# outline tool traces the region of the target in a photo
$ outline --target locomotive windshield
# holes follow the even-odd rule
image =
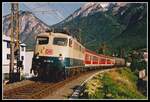
[[[48,42],[49,38],[47,37],[37,37],[37,44],[41,45],[44,44],[48,44]]]
[[[54,37],[53,43],[54,45],[67,46],[67,38],[60,38],[56,37],[55,39]]]

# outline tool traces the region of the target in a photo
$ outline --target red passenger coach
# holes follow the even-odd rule
[[[107,64],[111,64],[111,61],[109,60],[107,60]]]
[[[84,59],[85,63],[86,64],[91,64],[91,54],[90,56],[87,52],[85,55],[85,61]]]
[[[84,62],[85,60],[85,66],[89,66],[93,65],[98,64],[98,58],[99,56],[94,52],[87,49],[85,49],[85,57]]]
[[[98,54],[94,52],[87,49],[85,49],[85,59],[84,60],[85,66],[113,66],[115,64],[114,59],[113,57],[107,56],[100,54]]]

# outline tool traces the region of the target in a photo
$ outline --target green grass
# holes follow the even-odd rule
[[[140,93],[137,89],[136,84],[137,80],[137,76],[129,69],[127,68],[123,68],[125,69],[120,69],[116,71],[104,73],[102,76],[102,74],[95,77],[90,81],[86,84],[86,90],[87,98],[92,99],[146,99],[146,97]]]
[[[138,79],[139,78],[135,75],[136,73],[131,71],[129,68],[125,68],[122,70],[117,70],[117,73],[118,71],[121,76],[122,77],[126,77],[127,78],[134,83],[136,83]]]

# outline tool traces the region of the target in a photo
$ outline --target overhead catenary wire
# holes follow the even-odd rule
[[[60,10],[54,9],[42,10],[38,10],[39,7],[37,7],[33,9],[29,7],[24,3],[22,3],[23,5],[27,10],[27,11],[31,12],[34,16],[37,16],[38,13],[47,14],[51,14],[49,13],[54,14],[55,14],[57,18],[60,18],[61,20],[64,19],[62,15],[58,12],[60,12]],[[26,41],[29,37],[30,36],[31,37],[33,35],[30,34],[28,35],[27,36],[22,42],[22,43],[26,42]],[[44,16],[40,16],[44,19],[45,19]],[[53,14],[53,16],[54,16],[54,15]]]
[[[63,15],[59,12],[61,11],[57,9],[55,9],[46,8],[46,10],[43,10],[44,8],[42,10],[38,10],[39,8],[40,7],[37,7],[33,9],[29,8],[25,3],[24,5],[35,15],[38,13],[47,14],[51,13],[49,14],[55,14],[62,19],[64,19]],[[42,8],[40,8],[40,9],[41,9]],[[43,16],[42,15],[42,17],[43,17]]]

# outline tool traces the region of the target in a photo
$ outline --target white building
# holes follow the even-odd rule
[[[148,52],[144,52],[143,56],[145,61],[148,62]]]
[[[4,75],[9,73],[10,63],[10,37],[3,35],[2,40],[2,70]],[[19,44],[21,45],[20,48],[20,59],[23,60],[23,68],[25,65],[25,59],[26,45],[24,44]],[[16,59],[15,62],[13,63],[16,63]]]
[[[32,66],[32,62],[33,54],[35,52],[31,51],[26,51],[26,57],[25,64],[24,73],[26,77],[32,77],[34,75],[30,73],[30,70]]]

